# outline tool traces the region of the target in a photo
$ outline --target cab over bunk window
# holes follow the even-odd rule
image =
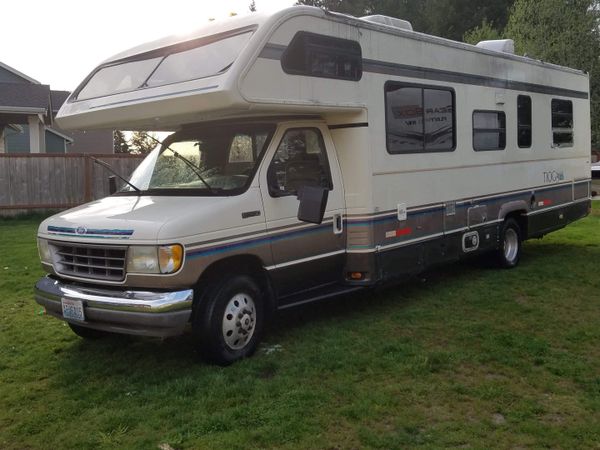
[[[227,71],[234,62],[252,35],[252,31],[245,31],[241,30],[229,35],[219,36],[211,36],[172,46],[151,51],[130,60],[120,61],[99,68],[92,73],[76,93],[77,100],[82,100],[100,97],[152,87],[204,78],[221,74]]]
[[[289,74],[357,81],[362,78],[362,52],[359,42],[306,32],[298,32],[283,55],[281,62],[283,70]]]
[[[552,117],[552,123],[553,145],[556,147],[568,147],[573,145],[573,108],[572,101],[565,100],[553,99],[551,103]]]
[[[475,151],[504,150],[506,145],[506,120],[505,113],[500,111],[474,111],[473,116],[473,147]]]
[[[517,111],[518,133],[518,148],[530,148],[532,144],[532,105],[530,96],[519,95],[517,98]]]
[[[455,150],[455,112],[454,92],[449,89],[417,86],[389,82],[385,84],[387,149],[390,154],[405,153],[438,152],[451,151]]]

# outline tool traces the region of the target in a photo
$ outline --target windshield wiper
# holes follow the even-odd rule
[[[200,172],[198,167],[186,158],[168,146],[164,149],[172,151],[173,155],[181,160],[189,167],[190,167],[195,174],[199,179],[206,187],[211,194],[217,195],[217,193],[205,180],[202,176]],[[159,140],[153,136],[146,134],[149,138],[159,144],[159,145],[164,147],[164,144]]]
[[[134,185],[129,181],[118,173],[106,162],[98,159],[92,156],[89,157],[97,164],[101,165],[127,184],[128,185],[134,189],[137,193],[141,193],[141,190]]]

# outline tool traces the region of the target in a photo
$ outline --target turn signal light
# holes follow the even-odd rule
[[[159,264],[160,270],[162,274],[169,273],[173,273],[177,271],[181,266],[183,258],[183,249],[181,245],[173,245],[161,246],[158,248]]]

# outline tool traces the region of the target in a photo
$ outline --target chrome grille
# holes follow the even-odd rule
[[[85,278],[112,281],[122,281],[125,276],[126,255],[127,247],[123,246],[118,247],[98,245],[73,244],[58,242],[52,242],[55,265],[55,270],[61,274]]]

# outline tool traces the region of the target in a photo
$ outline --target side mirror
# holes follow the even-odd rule
[[[109,194],[111,195],[117,192],[116,176],[112,175],[108,177],[109,187]]]
[[[318,186],[303,186],[298,189],[298,198],[300,201],[297,217],[300,221],[317,224],[321,224],[323,219],[327,203],[329,190],[326,188]]]

